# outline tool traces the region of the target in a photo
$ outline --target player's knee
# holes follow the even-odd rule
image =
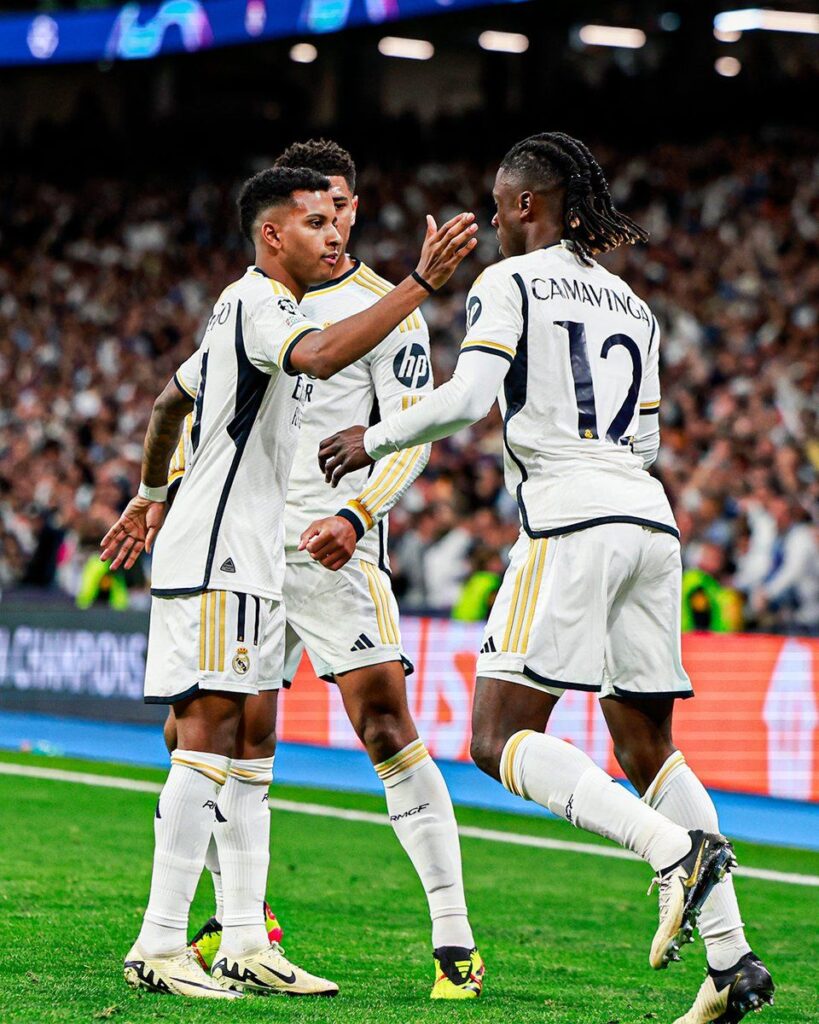
[[[475,732],[472,737],[470,747],[470,756],[477,767],[482,771],[495,779],[499,779],[499,768],[504,742],[494,735],[486,732]]]
[[[669,756],[673,752],[673,748],[667,745],[617,743],[614,747],[615,756],[624,773],[640,795],[645,793]]]
[[[378,764],[396,754],[418,737],[411,720],[406,721],[400,716],[393,713],[371,713],[362,717],[357,725],[356,730],[373,763]]]
[[[238,743],[235,756],[239,759],[248,760],[274,757],[277,744],[276,730],[263,734],[256,734],[252,736],[244,735]]]

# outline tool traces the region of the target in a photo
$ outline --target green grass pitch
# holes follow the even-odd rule
[[[420,1021],[483,1021],[501,1024],[629,1024],[649,1020],[670,1023],[688,1007],[704,975],[702,942],[686,947],[683,962],[659,974],[648,969],[647,955],[656,917],[656,897],[645,897],[651,872],[644,865],[561,851],[541,850],[465,838],[461,843],[472,922],[488,968],[484,997],[476,1003],[429,1003],[432,968],[426,906],[417,878],[389,828],[273,810],[269,897],[285,928],[284,948],[295,961],[338,982],[342,992],[335,1000],[249,999],[237,1005],[132,993],[122,980],[121,962],[138,930],[148,893],[155,795],[54,781],[0,775],[0,1020],[5,1024],[84,1024],[108,1019],[117,1024],[275,1021],[398,1024]],[[752,944],[774,970],[778,1004],[758,1019],[774,1024],[818,1021],[815,968],[819,954],[819,889],[741,878],[736,884]],[[578,841],[595,841],[563,823],[462,808],[457,810],[461,824]],[[740,864],[819,875],[819,854],[737,843]],[[276,786],[276,798],[384,812],[383,800],[372,797]],[[162,781],[164,772],[3,753],[0,760]],[[211,914],[212,890],[204,878],[194,904],[191,923],[195,928]]]

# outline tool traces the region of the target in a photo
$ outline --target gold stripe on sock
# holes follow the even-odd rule
[[[416,754],[385,772],[378,772],[382,781],[386,781],[394,778],[399,775],[404,774],[430,757],[426,749],[421,749]]]
[[[225,783],[227,776],[226,772],[216,767],[203,762],[188,760],[174,753],[171,758],[172,764],[189,768],[200,773],[220,785]]]
[[[272,781],[272,769],[261,771],[255,771],[241,768],[232,763],[231,765],[228,774],[242,781],[260,784],[270,784]]]
[[[505,788],[515,795],[525,798],[525,793],[515,778],[514,771],[514,760],[520,745],[526,737],[534,734],[534,730],[521,730],[512,736],[507,742],[502,755],[500,767],[500,773],[501,781]]]
[[[678,750],[671,754],[662,767],[644,795],[642,799],[650,806],[659,794],[669,775],[676,768],[686,763],[685,758],[682,752]]]
[[[419,738],[414,741],[398,752],[375,766],[377,771],[391,767],[397,762],[408,756],[416,750],[424,745],[422,740]]]
[[[430,756],[422,740],[418,739],[392,757],[376,765],[375,770],[383,782],[416,766]]]

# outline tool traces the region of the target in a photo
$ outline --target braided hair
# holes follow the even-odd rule
[[[610,251],[621,245],[647,241],[648,232],[614,207],[605,174],[585,144],[559,131],[533,135],[512,147],[502,161],[500,168],[525,180],[535,190],[545,190],[557,186],[565,188],[563,230],[580,262],[586,265],[591,264],[593,255]]]

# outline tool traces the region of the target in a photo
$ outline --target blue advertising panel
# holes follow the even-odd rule
[[[90,11],[7,15],[0,17],[0,65],[84,62],[148,59],[163,54],[184,53],[287,36],[334,32],[356,25],[378,25],[405,18],[487,5],[492,0],[206,0],[167,0],[163,3],[127,3],[122,6]],[[517,0],[494,0],[505,4]]]

